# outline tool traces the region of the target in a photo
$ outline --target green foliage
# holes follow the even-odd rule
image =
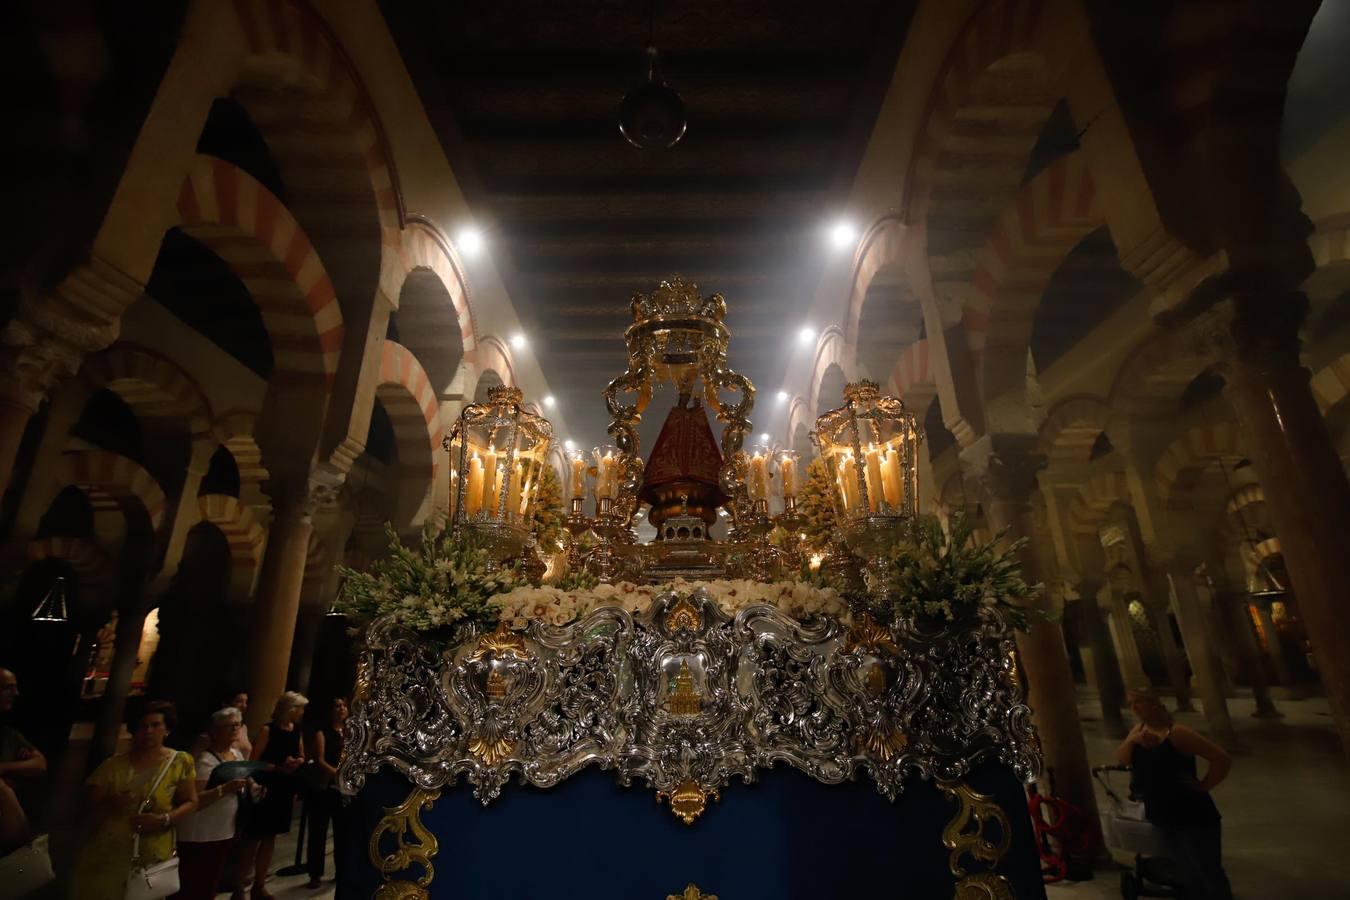
[[[806,466],[804,479],[798,495],[798,511],[803,520],[800,531],[806,535],[806,543],[813,552],[825,552],[829,547],[834,534],[836,519],[833,501],[834,483],[824,459],[817,457]]]
[[[470,535],[438,532],[429,526],[423,530],[419,548],[406,547],[391,526],[386,526],[390,555],[373,563],[366,572],[339,566],[339,574],[345,580],[334,608],[359,626],[381,616],[393,615],[398,622],[418,630],[428,630],[470,622],[487,631],[497,625],[499,610],[488,602],[490,598],[526,582],[516,567],[507,567],[488,573],[490,558],[486,549]]]
[[[547,556],[552,556],[559,550],[565,539],[565,514],[562,501],[560,480],[554,468],[550,464],[542,467],[532,518],[531,528],[540,549]]]
[[[977,540],[971,523],[961,515],[952,519],[946,532],[935,517],[923,517],[915,523],[912,541],[897,546],[889,556],[888,572],[884,585],[896,616],[941,617],[952,621],[964,611],[975,610],[982,606],[998,606],[1015,629],[1025,630],[1031,622],[1045,618],[1037,603],[1041,587],[1027,585],[1021,576],[1018,554],[1026,543],[1025,539],[1004,544],[1001,534],[988,543]]]

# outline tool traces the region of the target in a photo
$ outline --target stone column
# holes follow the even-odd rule
[[[1309,385],[1310,373],[1300,364],[1298,331],[1308,304],[1302,293],[1270,291],[1239,295],[1224,303],[1227,331],[1221,336],[1226,392],[1234,408],[1266,498],[1325,691],[1346,754],[1350,756],[1350,616],[1346,615],[1350,586],[1350,570],[1345,564],[1343,549],[1350,545],[1350,485]]]
[[[1098,815],[1086,747],[1078,714],[1076,692],[1061,626],[1054,622],[1039,622],[1017,636],[1018,654],[1027,682],[1027,698],[1040,738],[1047,770],[1054,769],[1058,795],[1084,811],[1090,822],[1096,822]],[[961,452],[962,465],[982,486],[986,513],[993,528],[1007,531],[1009,539],[1035,539],[1030,502],[1044,458],[1033,452],[1036,439],[1026,436],[1007,438],[986,436]],[[1024,578],[1030,583],[1044,583],[1036,547],[1029,545],[1021,553]]]
[[[1108,623],[1127,688],[1150,686],[1150,681],[1144,669],[1128,606],[1120,590],[1114,586],[1109,586],[1110,606]]]
[[[1204,712],[1214,738],[1225,745],[1233,746],[1236,740],[1223,689],[1222,667],[1215,647],[1209,635],[1206,618],[1197,592],[1194,568],[1186,564],[1174,564],[1168,568],[1168,578],[1171,584],[1179,621],[1190,658],[1194,667]]]
[[[1080,606],[1080,621],[1084,630],[1083,638],[1092,648],[1092,664],[1102,712],[1104,732],[1112,737],[1123,738],[1127,731],[1121,712],[1124,694],[1119,665],[1097,599],[1103,585],[1100,581],[1084,579],[1075,586]]]
[[[103,697],[98,706],[89,759],[90,768],[115,752],[125,713],[148,607],[141,595],[144,587],[143,578],[139,575],[131,577],[123,587],[123,600],[118,605],[118,620],[114,638],[115,646],[108,679]]]
[[[1206,566],[1211,575],[1210,587],[1215,615],[1223,618],[1226,628],[1233,639],[1240,664],[1252,692],[1256,707],[1254,718],[1281,718],[1282,714],[1277,709],[1270,694],[1268,682],[1251,620],[1246,607],[1247,601],[1244,592],[1231,588],[1220,562],[1211,562]]]
[[[1273,619],[1269,603],[1258,600],[1252,604],[1261,623],[1262,630],[1265,635],[1267,650],[1270,654],[1273,668],[1278,682],[1289,691],[1296,692],[1300,690],[1289,666],[1281,639]]]
[[[270,528],[255,601],[253,620],[248,633],[251,646],[246,683],[251,696],[246,722],[252,735],[269,720],[276,701],[285,688],[299,606],[310,537],[314,504],[309,493],[303,490],[283,490],[274,499],[274,519]]]
[[[1186,658],[1183,650],[1176,640],[1168,617],[1169,593],[1166,583],[1151,567],[1147,552],[1139,535],[1137,523],[1130,519],[1126,524],[1125,552],[1132,571],[1137,575],[1141,594],[1141,602],[1158,637],[1159,644],[1168,674],[1168,679],[1175,693],[1177,711],[1192,711],[1190,683],[1186,668]]]

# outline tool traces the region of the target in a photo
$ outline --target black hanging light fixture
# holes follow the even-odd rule
[[[34,611],[31,617],[33,621],[55,623],[65,623],[69,621],[66,594],[66,585],[64,577],[58,576],[46,593],[39,605]]]
[[[655,4],[654,0],[649,8],[649,31],[646,52],[646,80],[628,91],[621,101],[619,109],[619,129],[624,138],[634,146],[644,150],[667,149],[675,146],[684,136],[687,126],[683,101],[678,93],[666,84],[660,73],[658,53],[654,42]]]

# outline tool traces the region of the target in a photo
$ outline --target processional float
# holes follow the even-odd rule
[[[725,301],[676,278],[632,300],[627,370],[604,389],[612,445],[569,454],[563,471],[568,569],[590,574],[589,606],[557,613],[576,593],[518,590],[526,605],[507,610],[497,628],[464,625],[435,641],[387,616],[368,624],[339,780],[361,839],[340,877],[350,896],[488,898],[667,898],[1044,897],[1022,785],[1040,772],[1039,750],[1019,684],[1010,624],[997,604],[975,605],[953,617],[886,616],[890,551],[908,539],[918,517],[917,454],[922,433],[911,413],[868,381],[848,386],[842,407],[819,417],[814,437],[831,488],[839,546],[824,566],[838,577],[836,591],[801,579],[805,561],[795,541],[805,462],[789,451],[746,445],[755,387],[729,366]],[[526,411],[520,391],[498,387],[486,403],[469,405],[449,434],[451,528],[485,548],[496,566],[534,554],[528,528],[553,435],[545,419]],[[661,382],[673,383],[679,398],[647,460],[641,457],[637,425]],[[641,506],[658,537],[640,544],[632,524]],[[730,514],[726,539],[710,536],[722,508]],[[708,412],[722,425],[720,441],[713,439]]]

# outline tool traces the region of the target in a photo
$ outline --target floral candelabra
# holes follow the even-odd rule
[[[491,388],[487,402],[467,405],[442,443],[450,458],[452,529],[474,534],[498,564],[520,556],[529,537],[535,499],[552,438],[552,427],[546,419],[524,409],[521,390],[508,386]]]
[[[881,396],[877,383],[865,380],[849,384],[844,391],[845,404],[818,417],[813,437],[833,483],[832,498],[839,530],[849,549],[864,560],[869,599],[875,603],[886,602],[887,552],[910,535],[918,511],[917,450],[923,435],[915,417],[898,398]]]

